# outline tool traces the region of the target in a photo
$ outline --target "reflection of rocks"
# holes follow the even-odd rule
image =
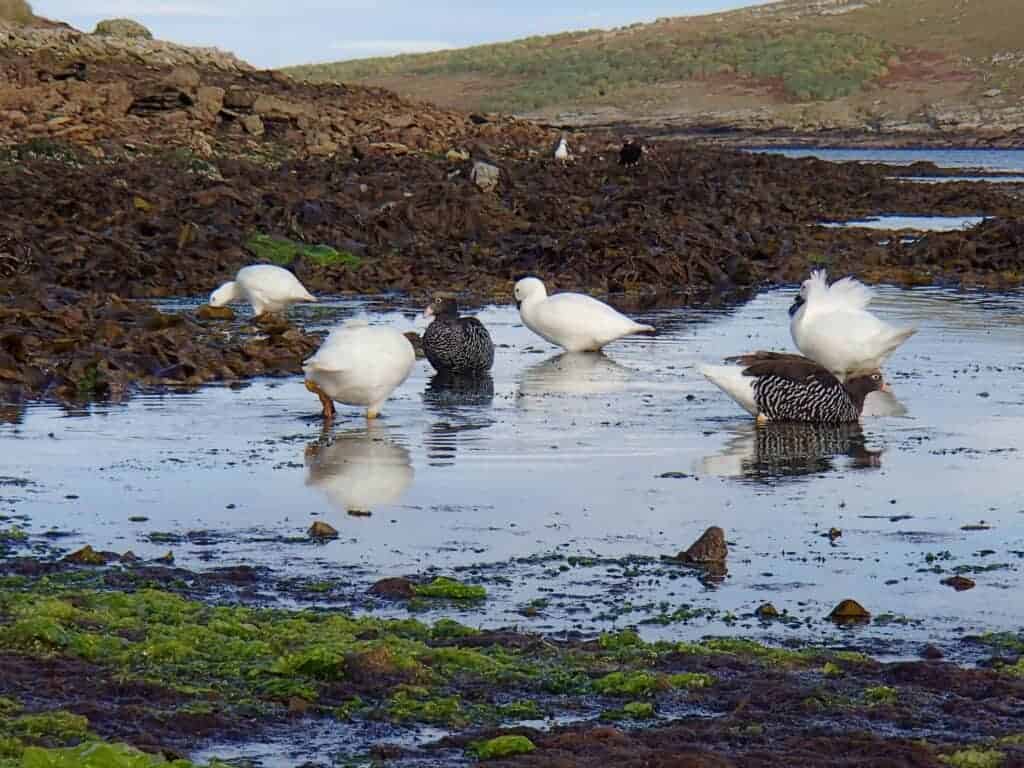
[[[559,353],[524,370],[520,382],[520,396],[537,396],[557,394],[605,394],[623,391],[631,377],[632,372],[601,352],[585,353]]]
[[[721,454],[702,458],[699,469],[704,474],[738,477],[761,482],[770,482],[828,472],[838,468],[833,460],[837,455],[851,458],[849,466],[853,468],[880,467],[882,452],[867,449],[861,427],[857,424],[829,425],[778,422],[759,426],[746,422],[728,443]]]
[[[308,445],[306,452],[307,477],[306,484],[316,486],[322,490],[333,505],[347,512],[368,512],[374,508],[396,503],[412,483],[414,473],[409,452],[389,439],[385,429],[375,425],[368,428],[338,434],[328,444],[318,441]]]

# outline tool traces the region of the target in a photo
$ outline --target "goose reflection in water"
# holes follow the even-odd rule
[[[624,391],[633,375],[631,370],[617,363],[602,352],[568,352],[559,354],[526,368],[521,376],[519,391],[520,396],[533,396],[569,394],[609,394]]]
[[[495,423],[490,409],[494,396],[494,383],[490,373],[468,377],[438,373],[432,377],[423,395],[426,409],[440,416],[439,420],[432,424],[423,438],[430,466],[448,466],[454,464],[458,443],[463,440],[474,440],[471,434],[490,427]]]
[[[332,505],[350,514],[369,513],[374,509],[396,503],[411,485],[414,475],[410,452],[392,441],[386,428],[375,424],[365,428],[337,433],[332,440],[325,436],[307,446],[304,457],[307,468],[306,485],[314,486],[323,491]]]
[[[721,454],[700,460],[700,469],[703,474],[738,477],[757,482],[772,482],[824,473],[844,467],[854,469],[881,467],[882,451],[868,449],[861,426],[857,423],[830,425],[808,423],[776,422],[760,426],[749,422],[738,428]],[[851,460],[841,464],[835,460],[841,456]]]

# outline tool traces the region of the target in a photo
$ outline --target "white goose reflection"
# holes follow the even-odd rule
[[[563,352],[529,367],[523,371],[520,381],[519,394],[525,396],[532,396],[556,394],[606,394],[624,391],[633,373],[630,369],[623,367],[601,352]]]
[[[390,440],[387,429],[374,424],[367,427],[335,434],[332,440],[323,438],[308,445],[305,452],[307,470],[306,485],[316,486],[323,491],[332,505],[349,513],[369,513],[375,508],[392,504],[399,500],[412,483],[414,472],[409,451]]]
[[[697,469],[701,474],[739,478],[757,482],[776,482],[819,474],[843,468],[856,469],[881,467],[882,451],[868,448],[860,425],[856,423],[835,425],[777,422],[759,426],[751,421],[737,427],[721,453],[700,459]],[[847,457],[849,462],[836,462],[838,457]]]

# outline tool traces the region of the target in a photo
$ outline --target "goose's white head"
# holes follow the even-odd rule
[[[537,278],[533,277],[526,277],[521,279],[515,284],[514,291],[514,297],[516,302],[517,308],[521,308],[524,303],[530,303],[541,300],[547,297],[546,289],[543,282]]]
[[[213,307],[221,307],[226,305],[238,297],[236,283],[232,281],[222,285],[211,294],[209,301],[209,305]]]
[[[804,307],[814,294],[820,291],[827,291],[827,272],[824,270],[816,270],[811,272],[811,277],[802,283],[799,293],[788,310],[790,317],[795,317],[802,307]]]

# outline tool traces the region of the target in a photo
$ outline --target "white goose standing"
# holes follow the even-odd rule
[[[293,273],[281,267],[267,264],[259,264],[242,267],[237,273],[234,280],[223,284],[210,295],[209,304],[214,307],[221,307],[235,300],[246,300],[252,305],[254,316],[285,311],[291,304],[302,302],[315,302],[316,298],[307,290]]]
[[[415,363],[415,352],[408,338],[396,329],[384,326],[369,326],[364,319],[350,319],[330,333],[317,352],[303,363],[306,387],[320,398],[325,422],[329,424],[335,416],[334,401],[349,405],[366,406],[366,418],[373,419],[378,415],[381,407],[394,390],[408,377]]]
[[[535,277],[525,277],[517,282],[514,289],[514,296],[524,324],[533,332],[570,352],[597,351],[607,344],[628,335],[640,333],[656,333],[653,326],[637,323],[606,304],[587,295],[567,292],[548,296],[544,283]]]
[[[800,292],[789,309],[791,335],[796,346],[805,355],[828,369],[842,382],[854,374],[878,370],[884,361],[904,342],[917,331],[914,327],[897,328],[881,320],[866,309],[872,297],[872,290],[851,276],[828,285],[826,270],[815,270],[802,285]]]

